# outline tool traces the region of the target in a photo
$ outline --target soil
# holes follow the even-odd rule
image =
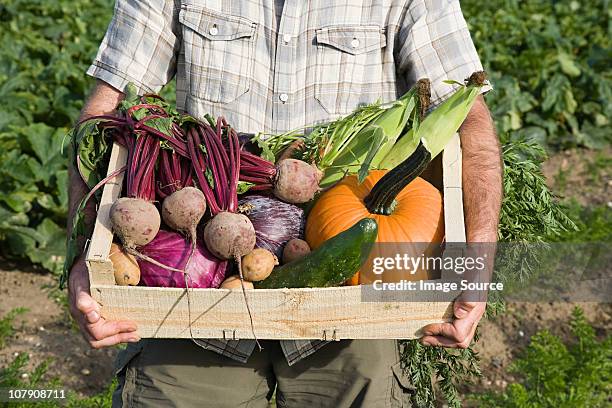
[[[97,350],[92,349],[74,326],[66,308],[62,306],[65,298],[63,293],[57,289],[57,280],[52,276],[28,267],[22,268],[0,260],[0,317],[4,317],[7,312],[19,307],[27,308],[27,312],[16,318],[14,326],[17,329],[5,348],[0,350],[0,367],[5,367],[16,357],[16,353],[29,353],[30,361],[23,371],[22,376],[28,375],[39,364],[49,360],[49,368],[44,380],[59,378],[64,388],[88,396],[101,392],[111,382],[113,361],[119,347]]]
[[[0,350],[0,367],[4,367],[15,358],[15,353],[30,353],[31,359],[24,373],[30,373],[35,366],[50,358],[49,369],[45,379],[60,378],[66,389],[73,390],[83,395],[93,395],[103,390],[111,380],[113,360],[119,348],[92,350],[73,325],[64,305],[65,296],[55,288],[57,284],[55,278],[34,269],[30,266],[16,265],[0,260],[0,318],[15,307],[24,307],[30,310],[16,319],[17,330],[4,349]],[[480,322],[481,339],[476,346],[481,358],[481,367],[484,374],[475,384],[467,385],[462,389],[464,394],[480,392],[487,389],[502,389],[515,379],[506,370],[512,359],[519,355],[534,334],[541,329],[546,329],[565,338],[569,337],[567,322],[570,318],[572,309],[577,305],[583,309],[587,318],[595,327],[599,335],[604,336],[609,334],[612,327],[612,304],[583,303],[579,304],[558,302],[554,303],[512,303],[507,305],[507,312],[494,320]],[[602,158],[611,158],[612,148],[600,151],[575,150],[554,155],[546,162],[543,170],[555,192],[565,198],[573,198],[583,205],[612,205],[612,176],[610,166],[602,165]]]
[[[547,179],[549,186],[556,195],[563,199],[573,199],[583,206],[607,205],[612,207],[612,146],[599,150],[575,149],[561,152],[551,156],[543,165],[543,172]]]

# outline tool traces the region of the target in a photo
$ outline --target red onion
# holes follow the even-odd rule
[[[258,195],[253,195],[245,197],[239,201],[239,208],[251,221],[255,229],[256,235],[256,247],[267,249],[281,259],[284,245],[290,240],[294,238],[303,238],[303,234],[305,221],[305,216],[302,209],[292,204],[286,203],[274,198]]]
[[[160,230],[155,239],[148,244],[139,248],[140,252],[165,265],[178,269],[183,269],[192,249],[192,244],[181,235],[177,233]],[[198,242],[187,271],[190,288],[218,288],[224,279],[229,262],[217,259],[206,249],[203,243]],[[182,273],[168,270],[152,264],[142,259],[137,259],[141,272],[141,281],[145,286],[185,288],[185,280]]]

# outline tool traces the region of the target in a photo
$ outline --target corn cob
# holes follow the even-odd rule
[[[486,78],[485,72],[476,72],[467,79],[465,85],[459,84],[460,88],[450,97],[434,110],[421,122],[419,127],[409,132],[401,138],[378,164],[378,169],[392,169],[412,154],[421,142],[431,154],[431,159],[435,158],[443,149],[457,131],[467,116],[481,90]]]

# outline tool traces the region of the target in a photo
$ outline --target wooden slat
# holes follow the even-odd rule
[[[466,242],[463,205],[462,182],[462,157],[459,134],[456,134],[447,145],[443,153],[443,175],[444,185],[443,189],[444,199],[445,237],[447,243],[462,243]]]
[[[256,336],[260,339],[353,339],[414,338],[419,337],[419,330],[428,323],[448,321],[452,313],[451,302],[362,302],[360,286],[331,288],[301,289],[248,290],[247,295],[252,313]],[[102,315],[108,319],[128,319],[137,321],[141,337],[172,338],[189,338],[187,297],[184,289],[170,288],[122,287],[113,285],[92,288],[103,306]],[[190,292],[192,330],[195,338],[254,338],[241,290],[209,289],[197,289]]]
[[[443,256],[446,258],[452,258],[463,257],[466,239],[463,206],[462,181],[462,155],[459,135],[455,134],[444,150],[443,155],[443,181],[445,232],[446,247]],[[441,277],[444,282],[459,281],[461,276],[450,270],[443,270]]]
[[[113,236],[109,215],[112,204],[120,195],[124,176],[124,172],[109,180],[103,188],[102,195],[92,236],[89,246],[86,258],[88,265],[90,281],[92,285],[102,285],[106,284],[110,285],[115,284],[112,264],[108,259]],[[109,161],[108,175],[124,166],[127,161],[127,150],[114,142]]]

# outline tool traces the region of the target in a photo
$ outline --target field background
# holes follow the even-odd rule
[[[66,133],[73,124],[93,83],[84,73],[96,51],[112,14],[112,0],[56,0],[50,3],[31,0],[4,0],[0,6],[0,193],[0,365],[0,387],[15,384],[60,384],[74,392],[71,401],[77,406],[103,406],[108,403],[108,391],[112,386],[112,360],[118,349],[91,350],[75,330],[67,313],[65,293],[57,288],[57,278],[63,263],[67,198],[66,158],[63,149]],[[548,155],[541,165],[548,184],[579,230],[557,234],[555,241],[582,242],[611,240],[612,176],[611,85],[610,2],[598,0],[588,2],[531,0],[520,1],[502,0],[483,2],[470,0],[461,2],[475,42],[495,89],[486,98],[493,113],[502,143],[521,141],[537,143]],[[512,361],[523,355],[533,336],[544,328],[571,344],[570,317],[574,305],[566,303],[542,304],[508,304],[506,313],[481,325],[481,339],[475,347],[481,354],[483,376],[462,387],[463,394],[505,391],[509,384],[524,382],[525,375],[509,372]],[[612,322],[610,304],[580,304],[598,339],[607,338]],[[172,83],[163,92],[172,100]]]

